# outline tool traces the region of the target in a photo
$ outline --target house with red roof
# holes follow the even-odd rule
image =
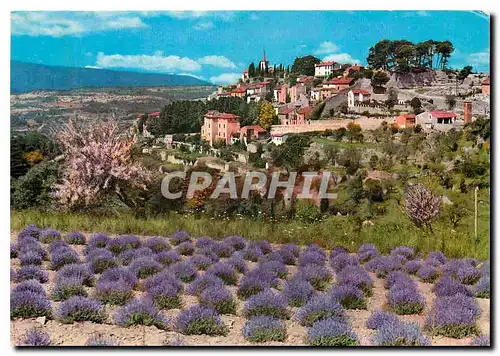
[[[297,124],[304,124],[314,109],[314,107],[304,107],[297,109]]]
[[[490,96],[490,77],[487,77],[482,83],[482,93],[487,96]]]
[[[354,78],[334,78],[323,83],[323,88],[333,88],[339,91],[349,88],[350,85],[354,82]]]
[[[281,109],[278,113],[278,118],[281,126],[282,125],[295,125],[296,123],[297,117],[296,108],[292,107],[293,108],[285,108]]]
[[[204,115],[204,123],[201,129],[201,138],[208,141],[211,146],[218,141],[223,141],[227,144],[231,144],[231,137],[237,135],[240,130],[239,116],[229,113],[221,113],[217,111],[211,110]]]
[[[254,140],[259,139],[264,137],[267,131],[265,129],[258,125],[248,125],[250,126],[245,126],[241,128],[240,133],[240,138],[242,138],[248,140]]]
[[[319,77],[324,78],[330,76],[333,72],[333,71],[337,70],[341,68],[340,64],[334,61],[324,61],[326,62],[322,62],[315,64],[315,77]]]
[[[397,117],[396,120],[396,126],[401,129],[410,128],[414,127],[416,124],[416,115],[407,113],[408,114],[403,114]]]
[[[365,68],[363,67],[365,66],[361,66],[357,64],[356,64],[352,66],[348,66],[344,71],[344,77],[347,77],[351,71],[356,72],[358,72]]]
[[[368,90],[364,89],[350,89],[347,95],[348,97],[348,107],[350,108],[354,107],[357,103],[369,102],[371,97],[371,93]]]
[[[439,131],[443,131],[445,132],[453,128],[460,129],[463,125],[463,121],[457,123],[457,114],[453,112],[439,111],[432,111],[430,112],[424,112],[416,116],[416,123],[420,125],[424,131],[430,131],[434,130]]]

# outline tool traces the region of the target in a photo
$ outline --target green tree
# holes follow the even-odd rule
[[[309,147],[311,140],[309,136],[303,135],[290,135],[287,139],[282,145],[276,146],[272,148],[270,154],[272,162],[275,166],[282,167],[289,171],[296,170],[304,164],[304,157],[303,157],[305,150]]]
[[[411,99],[409,104],[412,108],[415,115],[417,115],[423,112],[421,100],[417,97],[415,97]]]
[[[349,122],[347,125],[346,131],[346,135],[349,140],[349,142],[358,141],[362,141],[362,130],[360,125],[353,122]]]
[[[265,101],[260,105],[259,120],[260,126],[264,128],[265,130],[269,131],[270,127],[275,123],[277,117],[273,106],[272,103],[268,102],[269,101]]]
[[[324,151],[327,162],[331,164],[335,164],[340,151],[339,150],[338,148],[331,145],[326,145],[326,147],[324,147]]]
[[[361,166],[361,152],[357,149],[351,147],[346,149],[338,156],[337,161],[341,166],[345,167],[347,175],[354,175],[358,170]]]
[[[294,62],[292,66],[292,72],[303,75],[313,76],[315,73],[315,64],[320,63],[320,59],[317,58],[311,55],[307,55],[309,56],[299,57],[295,58]]]
[[[386,105],[388,109],[392,110],[394,106],[398,103],[398,96],[396,91],[394,88],[390,88],[388,92],[388,97],[385,101],[385,105]]]
[[[463,66],[465,67],[458,73],[457,78],[459,80],[463,82],[472,72],[472,66],[468,65],[467,66]]]
[[[456,105],[457,101],[455,96],[451,94],[447,95],[446,95],[445,99],[445,103],[447,106],[448,110],[453,110]]]
[[[388,76],[385,72],[379,71],[378,71],[374,73],[374,74],[371,81],[371,85],[374,87],[382,87],[389,81],[389,77]]]
[[[249,65],[248,70],[248,74],[250,78],[254,78],[256,75],[255,64],[253,62]]]

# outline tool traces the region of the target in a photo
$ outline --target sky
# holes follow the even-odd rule
[[[461,68],[465,65],[471,64],[475,71],[489,71],[490,49],[490,20],[487,14],[476,11],[223,11],[159,12],[12,12],[11,17],[11,59],[15,60],[52,65],[191,75],[218,84],[234,83],[251,62],[259,63],[264,49],[270,64],[292,65],[294,58],[311,54],[323,60],[332,60],[342,63],[354,63],[365,64],[369,48],[381,39],[404,39],[416,42],[431,39],[439,41],[450,40],[456,48],[448,64],[454,68]]]

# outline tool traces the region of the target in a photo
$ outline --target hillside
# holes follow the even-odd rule
[[[212,84],[190,76],[119,71],[99,69],[69,67],[51,66],[15,61],[11,61],[11,93],[18,93],[27,92],[35,90],[65,90],[81,88],[112,87],[137,87],[170,86],[203,86]]]

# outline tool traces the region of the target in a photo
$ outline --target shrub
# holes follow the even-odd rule
[[[129,269],[137,278],[141,279],[146,278],[155,274],[163,270],[164,266],[160,263],[148,257],[141,257],[136,259],[130,264]]]
[[[151,260],[153,256],[153,252],[150,248],[144,247],[137,249],[130,249],[126,250],[119,255],[118,258],[122,265],[126,266],[130,264],[133,260],[138,258],[141,257],[149,257]]]
[[[400,284],[396,284],[389,290],[388,297],[388,304],[393,311],[397,314],[402,315],[418,314],[423,311],[425,304],[425,300],[416,288],[406,288]]]
[[[261,249],[255,246],[248,246],[243,250],[243,258],[248,261],[257,262],[262,255],[263,257],[263,253]]]
[[[341,270],[337,277],[338,285],[351,285],[356,287],[362,290],[365,296],[371,296],[374,282],[370,275],[362,268],[359,266],[348,266]]]
[[[425,263],[420,267],[420,268],[417,273],[418,276],[423,282],[428,283],[433,283],[439,276],[439,270],[435,267],[429,264]]]
[[[207,272],[216,276],[222,280],[226,285],[236,285],[238,280],[238,278],[233,265],[229,263],[221,262],[223,263],[218,263],[216,264]]]
[[[175,250],[179,253],[179,255],[187,256],[191,256],[194,252],[195,251],[195,247],[194,244],[189,241],[188,241],[178,244]]]
[[[288,274],[288,270],[286,266],[281,262],[277,261],[268,261],[266,262],[260,263],[260,268],[264,270],[268,270],[276,274],[278,278],[282,279],[286,279],[286,278]]]
[[[458,294],[462,294],[471,297],[475,294],[466,286],[460,283],[455,279],[449,276],[443,276],[434,284],[433,289],[434,293],[439,297],[452,296]]]
[[[119,326],[126,327],[133,325],[155,326],[159,329],[166,330],[168,329],[168,321],[159,311],[155,306],[153,301],[148,298],[144,298],[140,299],[136,298],[120,309],[118,311],[114,316],[114,320]]]
[[[230,291],[223,287],[215,286],[206,287],[201,293],[199,299],[201,305],[205,305],[210,307],[214,309],[217,313],[222,314],[236,314],[236,304],[234,300]]]
[[[290,319],[290,313],[288,309],[288,304],[285,298],[281,294],[274,292],[270,289],[265,289],[265,290],[255,295],[250,296],[245,304],[243,313],[247,317],[258,316],[262,315],[275,317],[281,319]]]
[[[272,252],[272,247],[270,243],[268,241],[264,240],[261,240],[257,241],[251,241],[248,245],[248,247],[250,247],[254,246],[259,248],[263,254],[267,254]]]
[[[193,255],[189,260],[189,262],[193,264],[198,270],[206,270],[213,264],[211,259],[209,257],[202,255]]]
[[[230,245],[235,250],[242,250],[246,247],[247,243],[247,242],[242,236],[238,236],[237,235],[233,236],[229,236],[224,239],[224,242]]]
[[[109,347],[120,346],[119,342],[116,340],[105,336],[99,335],[92,335],[91,337],[87,339],[84,346],[95,347]]]
[[[401,246],[392,250],[390,254],[394,257],[395,256],[404,256],[406,260],[410,260],[414,259],[415,255],[415,252],[413,248],[406,246]]]
[[[319,252],[313,249],[304,249],[301,253],[298,259],[298,266],[303,267],[311,265],[315,265],[324,266],[326,262],[326,258],[324,254],[324,252]]]
[[[163,237],[159,236],[155,236],[150,238],[143,242],[143,246],[151,249],[154,253],[158,253],[163,251],[167,251],[171,249],[167,239]]]
[[[186,292],[191,295],[199,296],[207,287],[223,288],[224,282],[219,278],[214,275],[205,273],[196,277],[196,279],[187,286]]]
[[[181,229],[178,229],[177,231],[169,236],[170,241],[172,245],[176,246],[184,242],[190,241],[190,237],[188,233],[185,231]]]
[[[39,241],[31,235],[27,234],[20,233],[17,238],[17,243],[20,245],[30,244],[34,244],[39,245]]]
[[[56,317],[62,324],[70,324],[75,322],[90,321],[97,323],[102,323],[108,318],[104,310],[103,304],[96,300],[80,296],[74,296],[62,302],[56,312]]]
[[[41,294],[42,296],[46,296],[46,294],[45,290],[42,285],[37,280],[31,279],[30,280],[26,280],[21,282],[15,286],[12,290],[12,293],[33,292],[31,293]]]
[[[311,264],[300,268],[296,276],[299,278],[309,281],[314,288],[319,291],[322,291],[326,289],[332,278],[331,273],[325,268],[319,265]]]
[[[459,282],[464,283],[462,284],[472,285],[479,281],[481,277],[481,271],[474,267],[470,266],[471,267],[464,267],[458,270],[457,274],[457,278]]]
[[[84,287],[83,279],[80,277],[71,277],[69,278],[58,278],[55,284],[54,288],[52,292],[52,298],[56,301],[61,301],[66,300],[74,296],[82,296],[86,297],[88,295],[86,290]]]
[[[289,305],[293,307],[300,307],[302,306],[311,299],[315,292],[314,288],[308,281],[297,278],[293,278],[285,283],[283,293],[288,302]]]
[[[490,298],[490,280],[489,276],[483,276],[474,287],[475,296],[479,298]]]
[[[123,279],[114,280],[104,279],[100,279],[96,284],[94,297],[98,300],[106,304],[113,305],[123,305],[132,299],[134,295],[132,286]]]
[[[447,259],[445,255],[440,251],[433,251],[435,252],[430,252],[427,257],[427,261],[434,265],[434,264],[441,265],[446,263],[447,261]]]
[[[359,249],[357,253],[357,258],[360,263],[364,263],[369,261],[374,258],[379,256],[379,254],[377,250],[375,249],[369,249],[363,250]]]
[[[307,341],[310,345],[315,346],[358,346],[359,342],[357,336],[348,324],[333,318],[325,319],[315,323],[308,329],[307,336]]]
[[[20,346],[29,346],[34,347],[51,346],[51,341],[49,335],[39,328],[34,328],[27,329],[27,332],[23,336],[20,341]]]
[[[86,239],[84,235],[80,232],[71,232],[66,235],[64,239],[68,244],[77,245],[85,245],[86,243]]]
[[[281,255],[281,261],[286,265],[296,265],[297,261],[297,260],[293,252],[289,250],[282,248],[282,249],[276,252],[280,257]]]
[[[350,285],[341,285],[339,286],[334,286],[331,291],[331,296],[341,304],[344,308],[349,309],[366,309],[367,305],[365,298],[362,290],[354,286]]]
[[[216,242],[211,246],[211,250],[220,258],[229,258],[235,251],[235,249],[229,244],[225,242]]]
[[[430,339],[423,335],[419,325],[417,323],[407,322],[400,322],[394,323],[389,323],[383,324],[374,337],[374,345],[379,346],[430,346]]]
[[[138,236],[130,235],[122,235],[117,238],[121,239],[124,249],[136,249],[140,247],[141,247],[141,241]]]
[[[302,307],[297,311],[295,318],[302,326],[311,326],[319,320],[334,318],[344,322],[346,317],[344,310],[337,300],[328,295],[318,295],[313,297]]]
[[[70,248],[60,248],[53,253],[51,257],[51,269],[57,270],[66,265],[80,262],[78,253]]]
[[[454,338],[462,338],[470,335],[474,335],[479,333],[476,321],[480,313],[479,307],[474,299],[461,294],[457,294],[449,297],[438,297],[435,301],[425,320],[425,327],[435,335],[441,335]]]
[[[33,238],[38,240],[40,236],[41,232],[41,229],[35,225],[33,224],[31,224],[24,227],[20,234],[32,237]]]
[[[182,309],[182,301],[180,295],[181,290],[182,292],[182,285],[177,283],[173,282],[167,280],[161,283],[153,285],[151,288],[148,288],[148,296],[154,300],[156,306],[160,309]]]
[[[107,243],[106,248],[110,251],[115,255],[118,255],[128,249],[135,249],[141,246],[140,240],[138,237],[131,235],[122,235],[117,237],[108,239]]]
[[[181,312],[176,320],[176,329],[181,333],[187,335],[209,335],[213,336],[220,335],[224,336],[228,334],[229,330],[223,323],[215,310],[209,307],[199,305],[195,305]]]
[[[422,264],[422,261],[416,260],[411,260],[405,263],[403,268],[407,273],[411,275],[415,275],[418,271],[420,268]]]
[[[284,324],[281,320],[266,316],[258,316],[252,318],[246,322],[243,328],[243,335],[246,340],[253,342],[261,342],[276,341],[281,342],[285,341],[287,337],[286,328]]]
[[[17,254],[19,255],[25,253],[29,253],[27,252],[39,254],[43,260],[48,260],[48,254],[38,242],[34,241],[35,242],[23,243],[18,243],[17,246]]]
[[[18,248],[17,244],[13,243],[11,243],[10,246],[10,258],[16,258],[18,254]]]
[[[235,270],[239,273],[244,274],[248,272],[247,264],[243,258],[239,253],[236,253],[231,256],[231,258],[226,262],[233,266]]]
[[[28,252],[24,252],[19,255],[20,264],[21,266],[32,265],[41,265],[43,261],[43,257],[36,251],[26,251]]]
[[[62,248],[67,249],[67,248],[71,248],[69,244],[66,241],[62,240],[56,240],[50,244],[48,248],[49,252],[52,254],[56,251]]]
[[[371,314],[367,321],[367,328],[370,329],[374,330],[378,330],[387,324],[392,325],[399,323],[399,320],[395,313],[380,310],[376,310],[375,312]]]
[[[44,229],[40,232],[39,241],[46,244],[52,243],[53,241],[62,239],[61,238],[61,234],[57,231],[53,229],[50,228]]]
[[[189,283],[195,279],[197,275],[197,271],[193,264],[189,263],[189,261],[183,261],[170,265],[169,270],[173,275],[174,276],[179,279],[183,282],[185,283]]]
[[[270,287],[269,282],[262,280],[257,277],[252,277],[244,276],[241,281],[237,293],[238,297],[245,300],[251,296],[255,295],[261,292]]]
[[[282,248],[282,250],[286,250],[292,252],[293,255],[297,258],[299,257],[300,253],[300,247],[295,244],[288,243],[290,244],[285,244]]]
[[[90,246],[98,248],[104,248],[107,246],[109,238],[106,234],[100,233],[95,233],[90,236],[88,243],[88,246]]]
[[[408,276],[404,273],[400,271],[394,271],[389,273],[384,282],[384,285],[385,289],[389,289],[395,284],[401,282],[399,283],[408,284],[412,284],[413,280]]]
[[[45,294],[42,294],[27,290],[19,292],[11,292],[10,299],[10,310],[11,320],[18,317],[25,318],[34,318],[42,316],[50,317],[52,312],[50,301]]]
[[[117,263],[113,256],[111,252],[106,249],[102,248],[97,248],[92,250],[88,253],[86,257],[86,261],[89,265],[93,273],[99,274],[103,272],[109,268],[116,267]]]
[[[15,276],[15,282],[19,282],[31,279],[35,279],[41,283],[45,283],[49,280],[49,276],[48,272],[44,270],[37,266],[31,265],[26,265],[28,266],[23,266],[16,271]]]
[[[195,243],[195,247],[198,249],[210,248],[215,242],[214,240],[209,237],[204,237],[206,236],[196,239]]]
[[[470,345],[473,346],[489,347],[490,345],[490,339],[489,335],[483,334],[482,334],[478,336],[471,341]]]
[[[182,260],[178,253],[173,250],[169,250],[171,251],[163,251],[156,254],[155,259],[158,262],[165,266],[168,266],[177,262],[179,262]]]
[[[128,269],[124,267],[116,267],[105,270],[101,275],[98,281],[101,282],[117,282],[122,281],[126,284],[128,284],[131,288],[135,288],[139,282],[138,278]]]

